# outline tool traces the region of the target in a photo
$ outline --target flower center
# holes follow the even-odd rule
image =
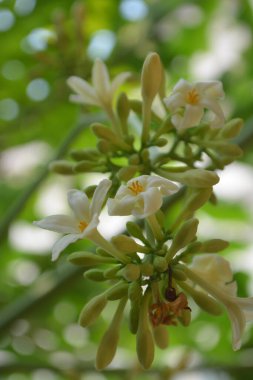
[[[196,105],[199,101],[200,96],[199,96],[198,92],[194,89],[191,90],[187,93],[186,100],[189,104]]]
[[[78,226],[81,233],[82,232],[83,232],[88,225],[88,223],[84,221],[80,221]]]
[[[129,189],[136,195],[137,195],[142,192],[144,191],[144,187],[138,182],[140,181],[133,181],[130,186],[128,186]]]

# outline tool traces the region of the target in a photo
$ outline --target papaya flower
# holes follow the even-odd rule
[[[184,270],[189,279],[199,286],[218,301],[225,307],[231,322],[232,330],[232,345],[234,350],[238,350],[241,346],[241,339],[247,322],[253,322],[253,297],[241,298],[243,297],[237,297],[237,285],[235,281],[233,281],[233,274],[229,262],[222,257],[216,254],[206,254],[204,255],[199,255],[195,257],[190,267],[191,268],[184,266]]]
[[[106,66],[101,59],[96,59],[93,65],[92,72],[92,86],[86,81],[76,76],[72,76],[68,78],[67,83],[69,86],[75,93],[70,96],[70,100],[76,103],[92,105],[99,106],[106,110],[111,109],[113,97],[116,91],[125,81],[131,74],[128,72],[123,72],[118,75],[110,82],[109,74]]]
[[[99,215],[103,206],[103,203],[106,197],[108,191],[111,185],[111,181],[107,179],[103,179],[97,186],[92,199],[90,202],[87,196],[84,192],[74,189],[70,190],[68,193],[68,203],[73,212],[74,216],[62,215],[55,215],[49,216],[39,221],[35,221],[34,224],[41,228],[65,234],[65,235],[58,240],[54,245],[52,249],[52,259],[53,261],[57,260],[60,254],[68,245],[77,241],[77,240],[86,238],[97,243],[100,237],[102,238],[97,229],[99,221]]]
[[[178,187],[172,182],[159,176],[143,175],[142,176],[136,177],[128,181],[126,185],[121,185],[114,198],[109,198],[107,202],[108,210],[109,215],[131,215],[142,218],[148,217],[148,216],[153,214],[159,210],[162,204],[164,196],[170,195],[178,190]]]
[[[165,98],[164,102],[172,114],[172,124],[179,130],[184,130],[198,125],[203,118],[205,110],[209,110],[213,114],[213,118],[210,123],[210,127],[223,127],[225,119],[224,114],[219,103],[220,99],[223,99],[224,94],[221,82],[217,81],[199,82],[191,83],[183,79],[181,79],[175,86],[170,96]]]

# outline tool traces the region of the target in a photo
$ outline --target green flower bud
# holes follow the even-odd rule
[[[124,282],[119,282],[106,291],[106,296],[108,300],[115,300],[120,299],[124,297],[128,294],[128,284]]]
[[[219,182],[219,178],[217,174],[211,171],[210,171],[203,169],[190,169],[186,171],[179,173],[174,173],[170,172],[164,168],[163,169],[159,169],[157,170],[157,174],[158,174],[173,181],[176,181],[188,186],[195,188],[203,188],[210,187],[218,183]]]
[[[154,344],[153,335],[150,327],[148,313],[148,309],[150,296],[150,292],[146,290],[145,296],[144,294],[140,307],[138,327],[136,338],[136,349],[139,360],[144,369],[148,369],[151,365],[153,361],[154,357]]]
[[[179,269],[173,268],[173,278],[174,278],[179,281],[183,281],[187,280],[187,277],[183,271]]]
[[[137,154],[132,154],[129,158],[129,164],[132,165],[138,165],[140,162],[139,155]]]
[[[129,263],[130,264],[126,264],[124,268],[119,272],[127,281],[133,281],[137,280],[140,276],[140,266],[135,264]]]
[[[154,337],[155,342],[157,346],[161,349],[165,349],[168,347],[169,341],[168,327],[163,325],[159,325],[159,326],[154,327],[153,331]]]
[[[107,279],[113,279],[118,276],[118,272],[122,267],[122,265],[120,264],[116,265],[115,265],[111,268],[104,270],[104,277]]]
[[[140,240],[145,244],[149,246],[149,241],[144,237],[143,232],[140,226],[137,224],[133,222],[127,222],[126,226],[128,233],[134,237],[139,239]]]
[[[128,253],[141,252],[145,252],[143,253],[149,252],[149,249],[146,247],[136,243],[132,238],[126,235],[119,235],[112,238],[112,242],[117,249],[123,252]]]
[[[126,304],[127,298],[121,300],[110,324],[109,327],[103,336],[100,342],[97,353],[96,358],[96,367],[98,370],[102,370],[110,364],[113,359],[115,355],[118,343],[120,331],[120,325],[122,320],[123,312]]]
[[[151,103],[158,92],[160,88],[162,81],[163,71],[159,55],[156,53],[150,53],[146,58],[143,65],[141,77],[141,82],[142,96],[144,100]]]
[[[139,169],[141,167],[137,165],[129,165],[131,166],[123,167],[118,171],[117,176],[121,181],[127,181],[131,179]]]
[[[75,160],[77,161],[88,160],[95,160],[95,161],[100,157],[100,153],[96,150],[98,149],[90,148],[86,148],[88,149],[77,149],[70,152],[71,157]]]
[[[131,301],[139,303],[142,296],[142,288],[139,282],[135,281],[131,283],[130,282],[128,289],[128,297]]]
[[[73,175],[74,173],[73,169],[73,165],[67,161],[63,160],[56,160],[58,161],[53,161],[53,162],[49,164],[49,170],[56,173],[66,175]]]
[[[164,257],[158,256],[160,257],[155,257],[153,263],[153,264],[155,268],[158,272],[163,272],[167,270],[168,268],[168,263],[165,257]]]
[[[74,165],[74,171],[78,173],[80,173],[90,171],[95,171],[98,165],[98,163],[93,161],[92,161],[85,160],[81,161],[77,164]]]
[[[209,199],[212,193],[212,188],[205,188],[203,189],[191,189],[191,191],[186,199],[186,203],[184,207],[183,208],[182,213],[185,217],[192,214],[198,209],[204,205]]]
[[[105,295],[106,294],[100,294],[92,299],[85,305],[80,314],[79,319],[79,324],[84,327],[86,327],[93,323],[99,316],[105,307],[107,303],[107,299]]]
[[[228,156],[232,158],[233,157],[234,159],[239,157],[242,156],[243,152],[243,151],[238,145],[224,142],[217,142],[215,147],[213,148],[223,155]]]
[[[171,245],[166,256],[167,260],[169,259],[167,258],[172,258],[176,252],[190,243],[196,236],[196,234],[198,226],[199,221],[195,218],[192,218],[183,223],[182,225],[176,233],[174,237]]]
[[[239,118],[235,118],[237,119],[233,119],[227,123],[225,125],[220,131],[220,133],[221,137],[230,139],[235,137],[239,134],[241,129],[243,126],[243,120]]]
[[[116,263],[115,259],[110,257],[102,257],[90,252],[81,251],[79,252],[75,252],[69,255],[68,257],[68,261],[69,261],[73,264],[83,266],[90,266],[97,265],[105,263]]]
[[[116,108],[117,106],[117,112],[125,133],[127,132],[127,129],[125,128],[130,111],[130,107],[128,99],[125,93],[121,93],[118,98]]]
[[[152,276],[154,272],[154,266],[149,262],[145,262],[140,265],[140,268],[142,275],[147,276]]]
[[[159,147],[165,147],[163,146],[167,145],[168,141],[166,138],[161,138],[163,137],[159,138],[155,141],[155,145]]]
[[[95,269],[91,269],[84,272],[84,277],[87,279],[95,281],[104,281],[105,279],[104,275],[102,270]]]
[[[105,154],[119,150],[117,149],[119,148],[113,145],[108,141],[104,139],[100,139],[97,144],[97,148],[101,153]]]
[[[229,246],[229,244],[227,241],[220,239],[212,239],[202,243],[201,250],[201,252],[210,253],[215,253],[223,250]]]
[[[135,301],[132,301],[129,313],[129,329],[133,335],[137,333],[139,320],[140,306],[139,302]]]
[[[132,149],[130,145],[129,145],[122,139],[117,135],[110,129],[102,124],[96,123],[91,126],[93,133],[98,137],[108,141],[113,145],[114,145],[124,150],[128,151]]]

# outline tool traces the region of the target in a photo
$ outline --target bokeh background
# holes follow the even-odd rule
[[[135,73],[124,89],[135,97],[139,96],[138,81],[142,64],[148,52],[155,51],[160,54],[167,73],[168,93],[178,79],[201,80],[217,79],[222,80],[226,94],[223,106],[227,117],[243,117],[245,126],[237,141],[244,149],[244,155],[237,163],[229,165],[221,175],[221,181],[215,188],[219,202],[217,206],[207,205],[199,213],[201,238],[224,238],[232,243],[223,253],[231,262],[239,288],[239,296],[253,295],[253,168],[253,0],[81,0],[76,2],[68,0],[0,0],[0,212],[1,216],[0,229],[0,380],[87,380],[122,379],[224,380],[253,378],[253,329],[249,326],[245,334],[242,349],[238,352],[232,352],[230,326],[227,316],[211,317],[193,306],[193,321],[188,328],[170,327],[170,348],[164,351],[157,349],[155,363],[150,371],[144,373],[137,364],[134,337],[129,333],[125,321],[117,355],[109,369],[100,373],[95,371],[93,363],[97,344],[112,313],[108,309],[96,324],[87,330],[77,326],[78,315],[84,303],[100,290],[102,286],[83,280],[81,271],[66,263],[66,252],[56,264],[51,262],[50,249],[56,238],[55,234],[40,230],[32,225],[32,221],[50,214],[67,212],[66,191],[74,187],[80,188],[97,180],[90,175],[71,178],[49,173],[48,164],[53,158],[67,158],[71,147],[94,146],[95,141],[86,126],[100,116],[96,108],[81,108],[68,102],[69,92],[65,79],[74,74],[89,80],[93,61],[97,56],[106,61],[112,76],[125,70]]]

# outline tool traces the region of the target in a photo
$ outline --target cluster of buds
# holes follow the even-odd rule
[[[79,323],[85,327],[95,322],[109,302],[117,303],[115,314],[99,345],[96,360],[96,369],[103,369],[111,363],[116,352],[123,317],[128,313],[128,324],[130,332],[136,335],[136,350],[139,361],[146,370],[153,362],[155,345],[163,349],[167,347],[169,326],[188,326],[191,320],[190,298],[205,311],[216,317],[226,310],[231,321],[233,337],[233,348],[238,350],[246,322],[253,318],[253,298],[240,298],[236,296],[237,289],[228,261],[217,254],[227,247],[228,243],[220,239],[214,239],[203,242],[197,240],[198,221],[194,213],[207,202],[215,202],[213,186],[220,180],[214,169],[221,169],[241,154],[240,148],[230,141],[239,133],[242,123],[239,118],[226,123],[220,103],[223,93],[221,82],[204,82],[191,84],[181,79],[169,96],[165,96],[164,73],[159,56],[155,53],[150,53],[145,60],[141,77],[141,87],[142,101],[129,99],[125,93],[119,94],[114,108],[115,91],[129,77],[129,73],[119,74],[111,83],[106,66],[98,59],[94,64],[92,75],[93,86],[78,77],[71,77],[68,82],[75,94],[70,97],[75,102],[101,107],[109,117],[110,126],[95,123],[90,127],[98,139],[97,147],[72,151],[73,161],[56,161],[50,166],[55,172],[66,174],[93,172],[104,173],[105,177],[98,185],[84,190],[69,190],[68,201],[74,216],[54,215],[34,223],[39,227],[65,234],[53,246],[53,261],[70,244],[83,239],[88,239],[96,245],[96,251],[80,251],[71,253],[67,258],[71,263],[85,268],[84,277],[89,280],[108,283],[106,290],[89,301],[81,311]],[[130,216],[136,219],[127,222],[123,233],[106,239],[99,230],[100,214],[104,205],[109,215]],[[132,128],[129,116],[131,111],[136,113],[142,121],[142,127],[139,134]],[[163,109],[163,116],[157,114],[154,104],[155,98]],[[180,204],[176,211],[170,212],[172,207],[180,199]]]

